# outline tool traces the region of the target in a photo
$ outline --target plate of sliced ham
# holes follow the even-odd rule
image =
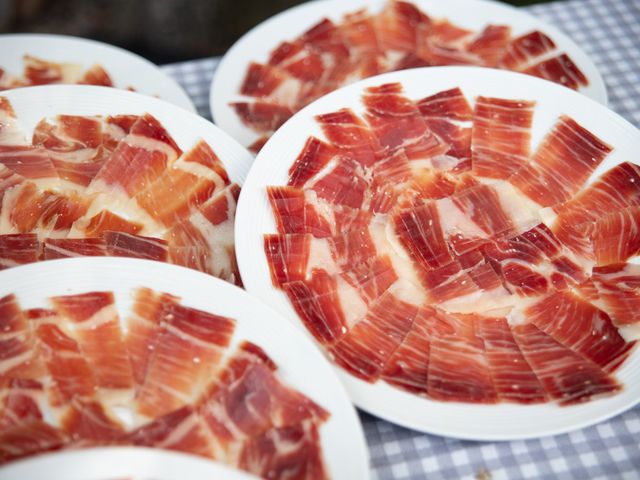
[[[199,272],[149,260],[115,258],[78,258],[31,264],[0,272],[0,301],[3,341],[11,343],[2,368],[2,407],[0,411],[0,463],[4,463],[51,450],[114,446],[135,446],[167,449],[198,455],[265,478],[283,479],[368,478],[368,465],[363,433],[356,412],[337,376],[315,345],[281,316],[239,288]]]
[[[128,256],[168,262],[199,270],[240,285],[234,251],[233,228],[236,202],[241,184],[249,169],[251,157],[248,152],[221,130],[202,118],[167,102],[136,93],[104,87],[68,85],[25,87],[0,93],[0,168],[2,207],[0,214],[0,267],[5,268],[34,261],[75,256]]]
[[[181,453],[171,451],[141,447],[102,447],[65,451],[40,455],[13,462],[0,468],[0,480],[10,480],[20,478],[41,478],[44,471],[48,480],[109,480],[125,478],[135,480],[176,480],[186,478],[197,480],[223,479],[236,480],[255,480],[260,478],[220,463]]]
[[[85,38],[58,35],[42,34],[0,34],[0,90],[29,86],[49,84],[85,84],[105,86],[133,90],[143,94],[160,98],[195,113],[195,107],[182,87],[152,63],[140,56],[118,47]]]
[[[551,82],[518,73],[468,67],[432,67],[380,75],[340,89],[307,106],[282,127],[258,155],[241,193],[236,223],[237,257],[246,289],[304,329],[333,361],[356,406],[390,421],[422,431],[461,438],[495,440],[546,436],[593,424],[633,406],[640,397],[640,354],[634,346],[639,336],[640,269],[636,263],[639,252],[640,167],[632,163],[640,143],[640,133],[632,125],[593,100]]]
[[[363,78],[390,71],[427,66],[464,65],[498,68],[523,72],[563,84],[605,104],[607,100],[605,85],[596,67],[584,52],[562,32],[519,9],[498,2],[483,0],[455,0],[443,2],[435,0],[400,1],[396,0],[320,0],[297,6],[268,19],[243,36],[228,52],[220,63],[212,83],[210,105],[214,121],[252,151],[258,152],[272,133],[300,108],[330,91]]]

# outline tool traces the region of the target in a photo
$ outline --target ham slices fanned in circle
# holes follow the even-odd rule
[[[64,115],[42,119],[36,126],[29,143],[8,100],[0,96],[0,269],[40,260],[81,256],[125,256],[173,263],[208,273],[236,284],[241,284],[235,258],[233,228],[239,186],[231,182],[223,164],[209,144],[202,140],[183,152],[159,121],[151,115],[78,116]]]
[[[143,287],[132,292],[133,304],[127,316],[120,316],[113,292],[95,291],[49,298],[50,308],[21,309],[15,295],[6,295],[0,301],[0,464],[31,455],[53,450],[110,445],[131,445],[170,449],[207,457],[266,478],[321,480],[328,477],[320,435],[330,413],[303,394],[289,386],[280,378],[277,365],[261,347],[246,340],[232,342],[236,328],[236,320],[183,305],[180,298]]]
[[[549,402],[568,405],[621,391],[615,374],[640,339],[640,274],[636,265],[626,263],[640,253],[640,167],[627,162],[614,167],[587,186],[586,182],[613,148],[568,116],[560,116],[535,148],[531,147],[531,131],[536,109],[535,101],[478,96],[471,103],[457,87],[415,101],[405,96],[400,83],[369,87],[362,93],[363,115],[346,108],[316,116],[324,138],[310,136],[290,167],[287,185],[269,186],[266,193],[274,215],[277,232],[264,235],[264,248],[273,286],[283,291],[298,317],[333,362],[367,383],[381,380],[400,389],[435,400],[482,403],[512,402],[526,404]],[[383,44],[407,50],[428,30],[429,21],[396,1],[394,10],[384,10],[389,20]],[[509,45],[509,65],[529,65],[537,55],[553,50],[553,42],[539,33]],[[494,61],[497,49],[505,40],[505,31],[487,30],[475,42],[472,51]],[[399,27],[408,18],[425,28],[413,34]]]
[[[294,39],[286,40],[273,49],[266,63],[250,62],[240,88],[241,100],[229,104],[242,123],[261,136],[249,149],[258,152],[272,133],[302,107],[325,94],[349,83],[385,72],[426,66],[471,65],[511,70],[547,79],[575,90],[589,85],[589,80],[568,55],[560,50],[548,36],[537,30],[514,37],[509,26],[489,24],[479,32],[467,30],[446,20],[433,18],[409,1],[388,0],[380,12],[372,13],[364,9],[346,14],[337,23],[325,18]],[[426,99],[420,108],[431,134],[422,138],[423,124],[416,116],[416,105],[408,103],[391,115],[378,101],[398,103],[399,99],[387,95],[377,98],[374,92],[370,92],[369,99],[372,129],[384,146],[395,138],[391,129],[409,129],[416,135],[403,140],[414,143],[413,148],[407,148],[406,153],[410,158],[422,150],[447,145],[456,152],[454,156],[465,168],[469,167],[468,157],[460,156],[460,148],[468,147],[468,134],[451,124],[451,120],[437,114],[441,103],[456,102],[455,92],[442,92],[441,98]],[[514,139],[513,145],[501,145],[508,150],[503,153],[513,161],[517,161],[522,141]],[[449,114],[457,120],[468,120],[452,110]],[[502,118],[511,119],[507,105]],[[488,167],[479,162],[475,168],[482,170]],[[503,131],[504,135],[514,135],[513,131]],[[503,107],[494,105],[493,112]]]

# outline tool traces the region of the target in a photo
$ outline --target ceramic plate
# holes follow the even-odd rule
[[[95,291],[114,291],[118,311],[126,315],[132,306],[132,291],[142,286],[181,297],[183,305],[236,319],[236,327],[230,346],[231,351],[243,340],[248,340],[263,348],[278,366],[278,375],[286,384],[308,396],[331,413],[329,420],[320,427],[321,444],[329,476],[336,479],[368,479],[368,462],[363,433],[357,415],[336,375],[317,347],[279,314],[242,290],[216,278],[189,269],[151,261],[121,258],[77,258],[49,261],[18,267],[0,272],[0,297],[14,292],[22,309],[45,307],[47,297]]]
[[[0,35],[0,67],[13,75],[20,76],[23,71],[23,57],[26,53],[48,61],[64,63],[79,63],[85,70],[97,62],[104,67],[117,88],[125,89],[132,86],[139,93],[160,98],[195,113],[196,109],[187,94],[178,84],[155,65],[142,57],[120,48],[92,40],[76,37],[56,35],[30,34]]]
[[[0,469],[0,480],[36,479],[42,478],[45,471],[47,480],[110,480],[124,478],[134,480],[180,480],[186,478],[197,480],[225,479],[232,480],[256,480],[258,477],[197,456],[163,450],[135,447],[114,447],[67,451],[41,455],[12,463]]]
[[[258,155],[242,190],[236,217],[236,251],[245,289],[277,310],[300,327],[305,329],[283,292],[273,288],[263,247],[263,234],[276,232],[275,222],[266,196],[266,185],[286,185],[290,167],[310,135],[325,138],[313,116],[345,107],[351,108],[358,114],[364,110],[359,98],[365,88],[390,82],[401,82],[409,99],[419,99],[452,87],[460,87],[470,102],[478,95],[536,101],[532,132],[532,149],[536,146],[561,113],[567,114],[615,148],[594,173],[593,178],[617,164],[636,159],[640,144],[640,132],[624,119],[588,97],[553,83],[522,74],[498,70],[466,67],[433,67],[390,73],[370,78],[331,93],[304,108],[278,130]],[[502,440],[528,438],[561,433],[593,424],[615,415],[635,405],[640,400],[640,349],[635,351],[616,375],[626,388],[617,395],[570,407],[559,407],[553,404],[526,406],[508,404],[480,405],[431,401],[402,391],[381,382],[370,384],[355,378],[336,366],[354,403],[368,412],[398,424],[430,433],[461,438],[484,440]]]
[[[283,41],[294,39],[325,17],[337,22],[346,13],[366,8],[371,12],[379,12],[387,0],[319,0],[308,2],[280,13],[260,24],[246,34],[226,53],[218,67],[212,83],[210,98],[210,107],[215,123],[245,146],[251,145],[260,135],[244,125],[230,106],[230,102],[247,100],[239,94],[250,61],[266,62],[271,51]],[[580,91],[598,102],[607,105],[607,95],[604,83],[596,67],[586,54],[568,37],[556,28],[517,8],[498,2],[486,0],[412,0],[416,5],[427,14],[436,18],[447,18],[456,25],[476,31],[480,30],[490,23],[511,26],[514,37],[537,29],[547,34],[556,44],[559,50],[566,52],[589,79],[590,85]]]
[[[30,139],[31,133],[39,121],[45,117],[52,117],[59,114],[80,115],[108,115],[149,113],[158,119],[171,135],[182,150],[186,151],[202,138],[210,145],[223,163],[230,178],[233,182],[241,184],[248,173],[252,160],[250,154],[226,133],[203,118],[165,101],[137,93],[105,87],[78,85],[49,85],[43,86],[21,88],[0,92],[0,96],[6,96],[13,106],[20,125]]]

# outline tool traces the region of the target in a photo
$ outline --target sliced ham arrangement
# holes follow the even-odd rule
[[[289,169],[289,183],[266,188],[278,231],[264,236],[264,248],[274,286],[284,292],[299,318],[333,362],[366,382],[383,381],[400,389],[434,400],[482,403],[513,402],[524,404],[547,402],[568,405],[619,392],[623,387],[614,375],[640,339],[640,267],[628,262],[640,253],[640,166],[625,162],[613,167],[594,181],[586,183],[613,148],[567,115],[558,117],[534,149],[531,145],[531,128],[536,108],[535,102],[477,96],[471,104],[458,87],[416,100],[405,97],[401,84],[386,84],[363,90],[361,115],[345,108],[316,116],[324,138],[310,137]],[[415,40],[411,29],[399,28],[398,17],[411,5],[395,1],[384,10],[385,28],[396,34],[393,45],[400,45],[400,32],[408,45]],[[540,50],[521,40],[509,40],[510,63],[532,62]],[[468,46],[472,53],[487,58],[503,58],[476,39]],[[432,31],[435,23],[425,18],[425,31]]]
[[[87,117],[64,115],[38,122],[30,139],[20,127],[14,111],[7,98],[0,96],[0,269],[40,260],[80,256],[124,256],[169,262],[202,271],[240,285],[234,250],[233,225],[239,186],[231,182],[221,161],[209,145],[202,140],[183,152],[158,120],[149,114]]]
[[[95,64],[86,69],[81,64],[73,63],[59,63],[46,60],[30,55],[25,55],[23,59],[24,69],[22,75],[16,75],[4,70],[0,65],[0,90],[22,87],[52,84],[81,84],[114,87],[113,82],[107,71],[100,64]]]
[[[242,122],[249,128],[262,135],[250,148],[254,151],[259,151],[271,134],[293,114],[307,104],[323,95],[351,82],[385,72],[425,66],[467,65],[506,69],[536,76],[576,89],[587,86],[590,82],[568,55],[558,49],[553,40],[538,30],[514,37],[509,26],[488,25],[481,31],[472,31],[459,27],[445,19],[431,18],[411,2],[390,0],[378,14],[370,13],[365,9],[347,14],[337,24],[325,18],[297,38],[283,42],[272,51],[266,63],[251,62],[238,92],[248,100],[230,104]],[[436,116],[431,122],[435,131],[448,131],[447,122],[442,123]],[[458,146],[454,141],[451,148]]]
[[[321,479],[327,477],[319,435],[320,429],[330,414],[304,395],[286,385],[278,376],[277,366],[259,346],[247,341],[233,342],[235,320],[185,306],[178,297],[144,288],[133,291],[133,305],[127,318],[120,318],[112,292],[94,292],[49,298],[49,308],[22,310],[15,295],[6,295],[0,302],[0,464],[38,453],[61,449],[111,445],[133,445],[171,449],[209,457],[266,478],[279,479]]]

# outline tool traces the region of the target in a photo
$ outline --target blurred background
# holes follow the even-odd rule
[[[88,0],[0,0],[0,33],[53,33],[86,37],[116,45],[137,53],[158,64],[168,63],[223,54],[245,32],[267,18],[285,9],[304,2],[297,0]],[[513,0],[504,2],[514,5],[526,5],[549,0]]]

